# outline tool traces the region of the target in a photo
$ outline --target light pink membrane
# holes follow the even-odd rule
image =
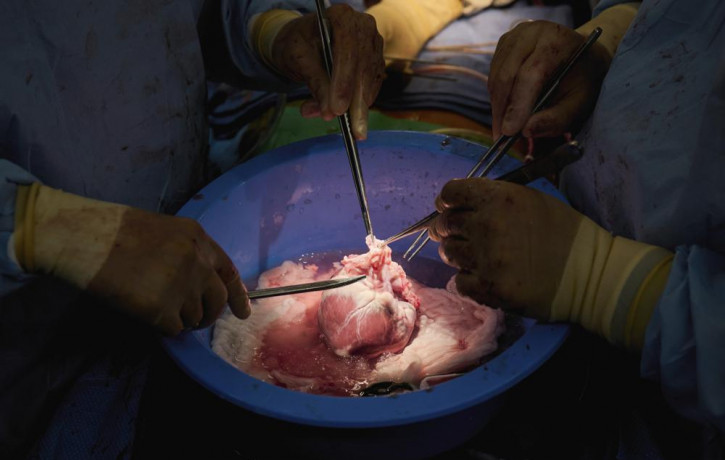
[[[457,293],[452,278],[444,289],[427,287],[407,277],[401,266],[392,261],[391,249],[377,241],[368,241],[369,252],[345,257],[327,269],[321,268],[324,264],[287,262],[261,274],[257,287],[264,288],[362,274],[367,274],[367,279],[348,286],[327,291],[264,299],[253,302],[252,314],[247,320],[239,320],[227,311],[215,324],[212,349],[226,360],[248,374],[270,383],[298,391],[341,396],[357,394],[363,388],[380,381],[407,382],[417,387],[424,381],[436,381],[428,377],[468,371],[497,348],[497,339],[504,331],[502,312],[479,304]],[[320,262],[328,255],[318,253]]]

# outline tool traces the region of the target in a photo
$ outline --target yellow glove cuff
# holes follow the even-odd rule
[[[672,252],[662,248],[611,235],[589,219],[584,218],[574,239],[560,283],[552,304],[550,320],[577,322],[587,329],[604,337],[616,345],[636,349],[641,349],[647,324],[666,284],[673,257]]]
[[[35,183],[30,186],[19,186],[16,198],[16,207],[14,236],[16,257],[20,265],[26,272],[49,274],[65,280],[81,288],[85,288],[104,263],[114,244],[123,215],[129,207],[90,199],[67,193]]]
[[[602,27],[602,34],[596,42],[600,44],[608,51],[610,59],[613,57],[622,38],[628,29],[632,21],[636,15],[640,6],[641,2],[634,2],[615,5],[603,11],[598,15],[575,30],[586,37],[597,27]]]
[[[34,250],[34,243],[33,236],[35,207],[37,196],[41,186],[41,183],[34,183],[29,186],[21,185],[17,186],[15,210],[14,229],[13,233],[15,256],[21,268],[25,271],[31,273],[35,271]]]
[[[638,290],[632,306],[629,309],[624,329],[623,344],[625,347],[636,350],[642,350],[644,343],[646,330],[653,312],[663,292],[668,280],[674,257],[671,253],[667,257],[663,257],[660,261],[648,274]]]
[[[463,4],[461,0],[383,0],[365,11],[374,17],[376,21],[378,32],[384,39],[384,53],[386,57],[409,58],[415,57],[429,39],[440,31],[449,23],[460,16],[463,10]],[[391,59],[386,59],[386,63],[390,63]]]
[[[251,41],[254,49],[266,65],[275,71],[280,73],[279,69],[273,64],[273,48],[275,39],[283,27],[295,19],[299,18],[302,14],[296,11],[278,9],[274,9],[265,12],[254,19],[251,28]]]

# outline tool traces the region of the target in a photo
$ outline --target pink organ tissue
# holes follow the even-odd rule
[[[322,269],[314,264],[288,261],[263,273],[258,280],[258,287],[263,288],[364,274],[368,277],[354,284],[332,290],[263,299],[253,302],[251,317],[241,321],[227,311],[217,322],[213,330],[212,348],[221,357],[244,372],[263,381],[294,390],[312,393],[344,396],[357,394],[360,390],[378,382],[405,382],[417,387],[425,383],[446,379],[440,377],[469,370],[497,348],[497,340],[504,330],[504,314],[456,293],[454,278],[449,281],[445,289],[428,287],[408,278],[400,265],[393,261],[390,248],[377,241],[367,240],[369,250],[366,254],[348,255],[328,269]]]

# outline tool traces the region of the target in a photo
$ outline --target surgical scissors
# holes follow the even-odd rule
[[[366,231],[367,236],[373,236],[373,231],[369,213],[369,209],[356,141],[352,133],[349,110],[338,117],[340,127],[349,161]],[[333,65],[330,33],[324,6],[322,0],[316,0],[316,4],[317,16],[323,51],[323,58],[328,75],[332,80],[332,65]]]
[[[585,42],[576,50],[565,64],[555,75],[544,92],[537,101],[532,111],[532,115],[544,108],[564,77],[579,59],[596,41],[602,33],[602,29],[598,26],[590,34]],[[520,132],[513,136],[501,135],[494,143],[480,158],[465,178],[486,176],[510,148],[521,136]],[[412,228],[423,229],[420,234],[404,254],[403,258],[409,261],[418,254],[431,238],[427,234],[427,225],[438,215],[435,211],[399,234],[387,239],[386,243],[394,238]],[[477,171],[490,157],[490,160],[480,172]],[[414,230],[406,234],[413,233],[418,230]],[[426,237],[419,244],[424,235]]]
[[[367,275],[360,275],[354,277],[342,278],[292,285],[270,288],[254,290],[248,292],[249,299],[255,299],[292,294],[331,289],[349,285],[364,279]]]

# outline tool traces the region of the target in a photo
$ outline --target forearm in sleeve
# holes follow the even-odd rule
[[[685,416],[725,432],[725,255],[699,246],[677,248],[673,264],[667,284],[647,328],[642,354],[641,373],[643,377],[658,381],[665,397],[675,410]]]

